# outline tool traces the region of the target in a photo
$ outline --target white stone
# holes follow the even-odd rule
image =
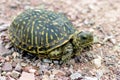
[[[95,66],[96,68],[100,68],[101,66],[101,61],[102,59],[99,55],[97,58],[92,61],[92,62]]]
[[[71,80],[74,80],[82,76],[81,75],[81,74],[77,72],[74,73],[70,75]]]

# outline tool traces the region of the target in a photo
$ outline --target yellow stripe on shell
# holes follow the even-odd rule
[[[39,26],[42,26],[40,23]]]
[[[35,22],[33,21],[32,25],[31,34],[31,42],[32,46],[34,41],[33,40],[34,35],[33,34],[34,30],[34,26]]]
[[[42,35],[41,40],[41,45],[43,45],[43,42],[44,40]],[[44,35],[44,31],[42,31],[41,34]]]
[[[38,44],[37,37],[38,36],[35,36],[35,40],[36,46]]]
[[[28,17],[23,18],[27,20],[30,18]]]
[[[38,25],[37,27],[38,31],[40,28]]]
[[[66,31],[66,27],[65,26],[63,27],[64,31]]]
[[[50,36],[51,40],[53,40],[53,36],[51,34]]]
[[[37,31],[35,31],[35,42],[37,46],[38,42],[37,39],[38,41],[37,37],[38,39],[37,35]]]
[[[54,33],[56,37],[58,37],[57,33]]]
[[[30,43],[30,39],[28,39],[29,44]]]
[[[51,28],[51,32],[54,32],[53,28],[52,30]]]
[[[46,44],[48,44],[48,33],[46,33]]]
[[[24,38],[22,37],[23,35],[23,26],[21,26],[20,36],[21,40]]]
[[[58,23],[57,22],[53,22],[53,25],[58,25]]]
[[[44,35],[44,31],[43,30],[41,34]]]
[[[54,49],[55,49],[66,43],[72,38],[74,34],[73,34],[71,35],[70,35],[68,40],[65,41],[58,45],[51,48],[44,52],[50,53],[48,52],[52,51]]]
[[[27,27],[26,39],[26,44],[27,42],[29,34],[29,31],[30,27]]]
[[[36,18],[38,16],[35,15],[32,17]]]
[[[23,24],[26,24],[25,20],[24,22],[23,20]]]

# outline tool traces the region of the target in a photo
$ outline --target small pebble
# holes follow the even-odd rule
[[[92,60],[92,63],[97,67],[95,68],[100,68],[101,66],[102,61],[101,63],[102,58],[100,56],[99,55],[96,59]]]
[[[4,25],[0,25],[0,32],[6,30],[7,30],[7,29],[10,24],[2,24]]]
[[[95,77],[85,77],[84,80],[99,80]]]
[[[34,69],[29,69],[30,74],[31,73],[35,73],[37,71]]]
[[[8,57],[7,55],[5,58],[6,61],[9,61],[10,59],[9,55]]]
[[[17,80],[11,77],[11,76],[7,76],[7,79],[10,80]]]
[[[19,64],[21,63],[17,63],[16,68],[15,66],[15,70],[20,72],[22,69],[21,65]]]
[[[8,62],[7,62],[3,65],[2,70],[5,71],[11,71],[12,69],[12,65]]]
[[[17,80],[35,80],[35,77],[33,73],[28,73],[23,71],[20,78]]]
[[[40,71],[37,70],[35,73],[36,76],[39,76],[40,75]]]
[[[11,72],[6,72],[6,75],[4,76],[10,76],[11,74]]]
[[[52,74],[49,76],[51,80],[54,80],[55,75]]]
[[[52,63],[52,61],[48,59],[43,59],[43,62],[48,63]]]
[[[1,5],[1,3],[5,3],[7,1],[5,0],[1,0],[0,3]],[[1,79],[0,78],[0,80],[1,80]]]
[[[11,3],[9,7],[12,9],[17,9],[18,5],[14,3],[12,3],[12,5]]]
[[[76,72],[74,74],[73,72],[70,76],[71,80],[73,80],[77,79],[82,76],[80,73]]]
[[[24,71],[29,72],[30,69],[32,69],[32,66],[25,66],[23,69]]]
[[[6,80],[6,77],[4,76],[0,76],[0,80]]]
[[[14,57],[12,58],[16,58],[16,57],[20,56],[18,52],[13,52],[12,56]]]
[[[6,76],[7,72],[3,71],[1,74],[2,76]]]
[[[59,64],[59,61],[55,60],[52,62],[55,64]]]
[[[7,49],[1,44],[0,45],[0,55],[4,56],[12,54],[11,53],[11,51]]]
[[[90,26],[94,24],[95,24],[94,20],[92,20],[86,19],[85,21],[84,19],[84,24],[89,26],[90,24]]]
[[[52,74],[56,75],[57,76],[64,76],[66,73],[63,71],[54,69],[52,72]]]
[[[116,44],[116,39],[115,38],[111,38],[110,41],[112,44]]]
[[[7,43],[5,46],[6,50],[7,49],[11,48],[11,43]]]
[[[23,67],[27,66],[27,63],[23,62],[21,62],[21,66]]]
[[[47,75],[43,75],[42,78],[42,80],[49,80],[49,76]]]
[[[12,67],[15,68],[17,63],[16,62],[12,62]]]
[[[11,77],[15,78],[15,79],[19,77],[20,75],[20,73],[16,71],[12,71],[11,73]]]

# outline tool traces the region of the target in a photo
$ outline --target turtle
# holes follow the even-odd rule
[[[81,52],[85,47],[90,46],[93,42],[93,35],[91,32],[87,31],[82,31],[84,30],[79,31],[73,26],[72,22],[68,19],[64,13],[57,12],[44,9],[27,9],[18,15],[12,22],[8,30],[10,39],[13,45],[18,48],[18,49],[23,50],[31,54],[34,54],[39,56],[42,58],[47,58],[51,60],[60,60],[64,62],[65,61],[69,60],[71,57],[80,55]],[[79,53],[74,53],[77,51],[79,51]]]

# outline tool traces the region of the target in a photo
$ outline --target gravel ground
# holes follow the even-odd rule
[[[0,0],[0,80],[120,80],[120,0]],[[79,30],[83,30],[92,31],[94,35],[94,40],[93,49],[89,51],[81,53],[81,62],[77,63],[75,63],[74,58],[67,62],[70,64],[68,65],[65,64],[61,65],[50,63],[44,63],[40,60],[39,59],[35,60],[32,60],[25,57],[21,57],[21,56],[22,55],[17,52],[13,51],[13,50],[10,45],[10,41],[8,37],[7,30],[13,19],[20,13],[29,8],[44,8],[46,9],[55,11],[65,13],[72,22],[77,29]],[[93,57],[94,55],[94,59],[88,61],[92,54]],[[87,58],[84,54],[90,54]]]

